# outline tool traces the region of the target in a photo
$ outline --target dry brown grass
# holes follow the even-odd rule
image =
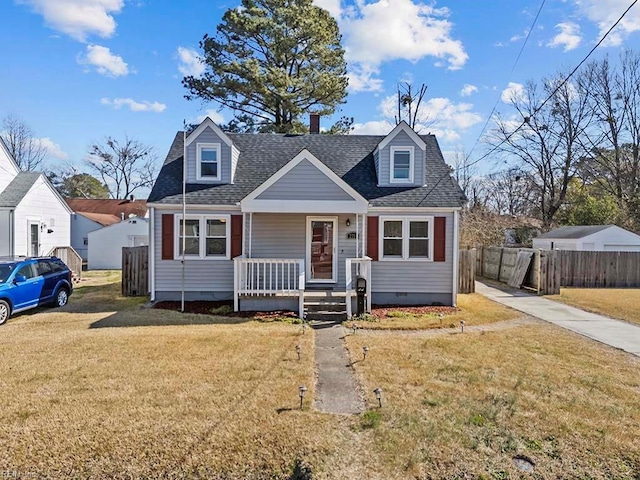
[[[260,324],[244,321],[225,325],[226,319],[139,308],[144,299],[120,298],[118,278],[102,272],[81,284],[64,310],[45,309],[11,319],[0,331],[0,388],[4,405],[0,412],[0,476],[9,471],[42,478],[288,478],[298,460],[311,464],[319,475],[328,468],[326,462],[352,443],[352,429],[340,426],[342,420],[308,411],[314,392],[313,331],[301,336],[301,327],[284,323]],[[306,384],[309,389],[304,412],[297,410],[299,384]],[[294,346],[300,342],[304,360],[297,362]]]
[[[572,288],[562,288],[560,295],[549,296],[548,298],[599,314],[640,324],[640,289],[594,289]]]
[[[397,310],[391,309],[386,318],[370,321],[354,320],[360,328],[380,330],[413,330],[457,327],[460,321],[464,319],[466,326],[481,325],[504,321],[516,318],[523,315],[516,311],[492,301],[478,294],[459,294],[458,299],[458,311],[452,314],[444,314],[441,320],[438,314],[428,314],[424,315],[405,313],[400,306]],[[350,327],[353,323],[347,323]]]
[[[15,475],[27,478],[147,478],[304,479],[307,467],[316,479],[492,478],[518,478],[509,459],[518,452],[535,459],[538,473],[531,478],[637,478],[640,467],[639,447],[634,443],[640,420],[639,361],[549,326],[522,327],[483,334],[445,335],[428,339],[382,332],[347,336],[348,345],[357,359],[365,342],[371,349],[366,361],[354,364],[373,407],[373,387],[383,387],[385,404],[380,416],[342,417],[309,411],[314,390],[313,332],[288,323],[266,323],[141,308],[142,299],[120,298],[116,273],[90,274],[63,310],[45,309],[16,317],[0,328],[0,389],[4,403],[0,413],[0,476]],[[309,388],[304,411],[298,411],[297,386],[303,383]],[[297,362],[294,345],[302,344],[303,360]]]
[[[382,386],[384,402],[378,426],[374,428],[370,446],[373,456],[381,456],[388,468],[412,478],[521,478],[511,459],[517,455],[524,455],[536,463],[535,478],[634,479],[640,477],[640,445],[637,440],[640,429],[640,362],[635,358],[549,325],[537,324],[502,331],[443,335],[427,339],[411,336],[360,334],[348,336],[349,349],[361,360],[361,349],[365,344],[371,349],[365,361],[356,361],[355,368],[368,393],[369,406],[377,411],[373,388]]]

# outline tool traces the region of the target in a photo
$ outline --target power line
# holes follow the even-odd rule
[[[531,117],[535,116],[546,104],[549,100],[553,98],[556,94],[569,80],[588,59],[593,53],[603,42],[613,30],[623,19],[627,14],[640,0],[634,0],[611,27],[607,31],[582,60],[578,64],[563,81],[558,84],[551,94],[547,96],[545,100],[532,112]],[[464,166],[468,168],[480,162],[496,151],[507,142],[525,125],[530,121],[530,117],[524,119],[520,125],[490,150],[478,159]],[[427,198],[440,183],[444,177],[449,175],[449,172],[446,172],[427,193],[418,204],[419,205]]]

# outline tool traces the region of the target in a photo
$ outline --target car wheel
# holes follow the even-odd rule
[[[0,300],[0,325],[2,325],[8,321],[10,314],[10,309],[9,305],[6,301],[2,300]]]
[[[55,305],[57,307],[62,307],[66,305],[68,301],[68,292],[66,288],[60,288],[58,291],[56,298]]]

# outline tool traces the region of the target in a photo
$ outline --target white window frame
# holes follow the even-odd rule
[[[185,255],[185,259],[218,260],[230,260],[231,236],[230,234],[231,230],[231,215],[227,214],[213,215],[198,215],[186,214],[186,220],[198,220],[200,232],[199,243],[199,255]],[[218,256],[206,255],[206,224],[207,220],[221,220],[225,222],[226,226],[226,254]],[[174,260],[182,260],[182,255],[180,252],[180,244],[181,240],[180,229],[180,223],[182,219],[182,214],[174,214]]]
[[[221,159],[221,143],[197,143],[196,147],[197,167],[196,175],[196,179],[200,181],[220,181],[221,179],[222,162]],[[201,172],[202,170],[201,166],[202,164],[202,150],[215,150],[217,157],[217,175],[216,177],[210,176],[205,176],[203,177]],[[208,163],[215,163],[213,162],[205,162]]]
[[[379,216],[379,232],[378,236],[379,242],[379,261],[422,262],[433,262],[433,256],[434,240],[433,236],[434,226],[434,216]],[[409,258],[410,232],[410,222],[428,222],[428,233],[429,257],[419,257]],[[384,225],[385,221],[402,221],[402,257],[392,256],[384,257]]]
[[[415,146],[391,146],[390,149],[390,183],[403,184],[414,184]],[[409,151],[410,156],[409,173],[409,179],[403,179],[395,178],[394,174],[395,166],[395,152],[399,151],[404,152]]]

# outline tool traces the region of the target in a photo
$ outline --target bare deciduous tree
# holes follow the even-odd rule
[[[91,146],[90,157],[87,161],[88,166],[99,175],[103,182],[109,187],[110,195],[114,198],[127,198],[137,189],[151,186],[155,176],[155,168],[156,156],[152,147],[145,145],[134,139],[127,137],[122,142],[107,136],[103,143],[97,143]]]
[[[398,84],[397,89],[397,114],[395,117],[395,123],[398,124],[404,120],[414,131],[419,122],[423,122],[428,119],[421,118],[420,113],[420,107],[428,88],[426,84],[422,83],[417,92],[414,90],[410,82],[406,81]]]
[[[39,140],[30,126],[20,118],[13,114],[9,114],[3,119],[0,134],[11,155],[12,155],[21,171],[32,171],[41,169],[47,153],[46,149]]]

